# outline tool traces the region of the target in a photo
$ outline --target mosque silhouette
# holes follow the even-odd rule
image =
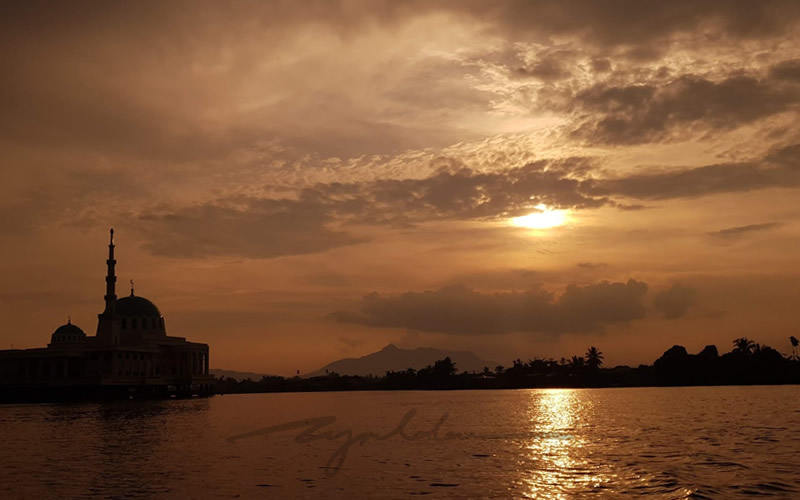
[[[129,296],[117,299],[116,290],[114,230],[111,228],[108,250],[105,302],[104,311],[98,315],[96,336],[89,336],[79,327],[69,321],[55,330],[46,348],[0,350],[0,400],[46,400],[112,397],[158,397],[208,395],[213,393],[214,377],[209,374],[209,344],[189,342],[185,338],[167,336],[164,318],[156,305],[148,299],[135,295],[132,282]]]

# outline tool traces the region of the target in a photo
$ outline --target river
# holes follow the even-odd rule
[[[0,406],[0,498],[407,498],[724,498],[800,498],[800,387],[794,386],[721,387],[304,393],[228,395],[206,399]]]

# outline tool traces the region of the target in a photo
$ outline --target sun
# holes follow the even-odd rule
[[[563,225],[568,221],[568,214],[566,210],[559,210],[551,209],[542,203],[534,207],[538,211],[527,215],[513,218],[511,220],[512,225],[534,229],[545,229]]]

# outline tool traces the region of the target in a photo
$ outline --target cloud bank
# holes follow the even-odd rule
[[[379,327],[388,327],[460,335],[484,335],[520,332],[550,335],[599,332],[607,325],[625,324],[645,316],[646,310],[643,300],[648,288],[646,283],[632,279],[625,283],[604,281],[589,285],[570,284],[558,298],[553,293],[541,290],[482,293],[459,284],[425,292],[410,292],[400,295],[384,295],[373,293],[365,296],[358,313],[338,311],[331,315],[337,321]]]

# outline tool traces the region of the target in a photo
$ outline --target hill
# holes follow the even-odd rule
[[[315,372],[305,375],[307,377],[325,375],[326,371],[338,373],[340,375],[354,375],[365,376],[369,375],[382,376],[388,371],[404,371],[410,368],[418,370],[432,364],[436,361],[449,356],[455,363],[459,372],[481,372],[487,365],[492,371],[499,363],[484,360],[469,351],[449,351],[431,348],[401,349],[391,343],[381,350],[359,358],[346,358],[332,362]]]

